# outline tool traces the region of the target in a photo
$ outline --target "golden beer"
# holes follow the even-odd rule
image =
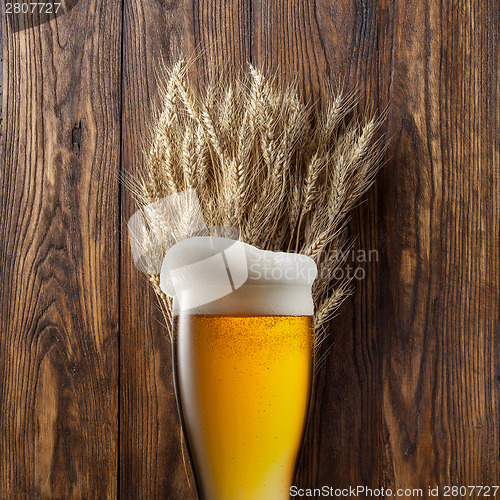
[[[182,315],[174,319],[176,391],[200,500],[273,500],[288,499],[304,429],[310,392],[314,342],[312,317],[306,316],[238,316]]]
[[[311,388],[314,345],[312,284],[317,273],[316,264],[308,257],[292,254],[263,251],[244,243],[217,237],[193,237],[176,244],[167,252],[162,267],[161,287],[166,294],[173,298],[173,360],[176,397],[199,499],[204,500],[283,500],[289,498],[306,419]]]

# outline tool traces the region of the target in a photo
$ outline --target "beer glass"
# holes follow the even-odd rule
[[[307,416],[312,380],[314,337],[311,285],[317,271],[313,261],[302,256],[263,252],[245,244],[239,253],[231,248],[231,241],[218,238],[215,247],[212,240],[209,260],[215,258],[207,272],[207,255],[201,252],[205,274],[198,269],[193,273],[185,272],[186,252],[179,249],[183,271],[174,297],[173,324],[173,362],[176,397],[199,500],[276,500],[289,499]],[[249,273],[236,289],[238,271],[230,272],[245,266]],[[224,272],[231,285],[230,293],[224,294]],[[223,258],[219,274],[213,271],[219,256]],[[182,279],[188,284],[182,290]],[[187,261],[193,261],[194,252]]]

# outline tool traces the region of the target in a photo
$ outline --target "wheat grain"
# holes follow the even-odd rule
[[[317,306],[314,319],[315,321],[315,328],[319,328],[330,319],[339,306],[350,293],[349,288],[350,286],[348,281],[346,281],[338,287],[325,299]]]
[[[346,95],[332,90],[322,111],[302,102],[296,84],[285,84],[276,76],[270,77],[253,67],[233,80],[214,76],[225,72],[211,71],[204,92],[198,92],[187,77],[189,64],[180,60],[167,71],[166,82],[160,93],[160,109],[151,128],[149,146],[146,152],[146,168],[127,183],[140,208],[169,194],[185,189],[196,188],[206,224],[210,226],[233,226],[239,229],[240,239],[251,244],[278,251],[296,251],[310,256],[317,262],[320,272],[313,289],[318,333],[349,292],[348,284],[340,283],[330,292],[336,270],[344,263],[337,253],[349,244],[346,237],[346,222],[349,211],[372,184],[384,151],[384,143],[377,136],[382,120],[368,117],[348,119],[356,104],[355,93]],[[161,293],[157,276],[151,275],[150,280],[169,318],[171,302]]]

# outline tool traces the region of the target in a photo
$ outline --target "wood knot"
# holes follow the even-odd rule
[[[82,125],[81,120],[73,127],[72,132],[72,137],[71,141],[72,147],[73,152],[78,156],[81,148],[82,130]]]

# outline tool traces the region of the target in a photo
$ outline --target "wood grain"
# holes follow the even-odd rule
[[[388,278],[381,287],[381,329],[385,331],[382,369],[384,442],[394,484],[422,486],[429,484],[485,484],[498,482],[500,476],[499,457],[499,426],[497,364],[497,334],[499,276],[498,261],[498,186],[495,180],[498,170],[498,96],[496,84],[498,61],[490,45],[498,42],[498,31],[490,29],[499,22],[498,4],[491,2],[459,2],[453,6],[435,2],[416,8],[402,8],[393,14],[397,23],[394,28],[393,89],[390,95],[391,109],[390,133],[394,136],[390,153],[393,159],[383,174],[382,183],[396,195],[384,197],[380,206],[384,219],[379,230],[392,244],[387,244],[381,274]]]
[[[379,435],[381,410],[379,362],[376,344],[376,330],[377,308],[373,306],[376,295],[378,271],[376,261],[365,266],[367,278],[358,284],[357,294],[367,293],[370,299],[358,302],[358,296],[344,305],[340,315],[331,323],[331,343],[325,345],[325,351],[331,350],[329,356],[317,379],[309,423],[296,483],[305,488],[326,485],[341,487],[361,485],[378,486],[381,457]],[[373,69],[378,41],[376,5],[347,2],[274,2],[260,0],[254,9],[256,43],[252,48],[256,62],[272,71],[282,72],[291,80],[297,75],[306,99],[316,102],[326,95],[328,78],[335,84],[343,85],[347,91],[357,88],[361,91],[362,101],[377,108],[379,92]],[[359,236],[356,248],[381,250],[377,237],[376,202],[377,192],[372,190],[367,205],[367,220],[359,227],[353,227],[353,236]],[[366,292],[360,287],[369,287]]]
[[[498,483],[500,475],[498,324],[500,279],[498,238],[500,149],[499,5],[493,0],[399,2],[395,0],[238,0],[230,3],[213,0],[82,0],[67,16],[27,32],[13,34],[3,20],[3,93],[0,286],[0,498],[142,498],[195,499],[191,476],[183,464],[171,374],[170,348],[154,296],[132,262],[124,223],[134,209],[128,193],[117,184],[117,174],[136,170],[142,163],[141,142],[157,96],[156,70],[162,57],[166,62],[199,49],[196,75],[204,74],[213,60],[241,67],[248,62],[297,80],[307,99],[321,103],[328,78],[360,91],[360,109],[388,109],[385,131],[391,140],[385,164],[365,202],[353,213],[350,229],[358,248],[378,251],[372,262],[359,263],[366,277],[356,282],[356,292],[331,324],[330,354],[317,380],[310,421],[297,478],[301,486],[425,488],[429,485]]]
[[[195,498],[194,485],[186,454],[184,463],[180,442],[180,424],[178,418],[173,387],[170,345],[156,299],[141,275],[132,265],[128,240],[125,229],[122,240],[123,250],[121,293],[122,312],[121,363],[121,413],[120,424],[121,446],[120,491],[124,498],[178,498],[186,499]],[[136,1],[126,0],[124,15],[123,144],[123,167],[125,172],[133,172],[142,165],[141,142],[146,136],[146,126],[157,101],[157,76],[162,61],[171,61],[182,55],[188,57],[198,53],[197,65],[203,78],[210,57],[221,63],[229,61],[241,65],[248,61],[248,2],[236,1],[227,9],[218,2],[211,1],[196,3],[178,1],[162,4],[152,1]],[[130,216],[134,209],[128,194],[123,192],[123,218]],[[193,77],[198,77],[195,69]]]
[[[117,491],[117,449],[118,265],[117,217],[118,213],[117,175],[119,158],[119,119],[121,6],[119,1],[109,0],[105,2],[81,0],[80,5],[69,14],[42,26],[14,34],[3,16],[4,86],[0,222],[0,268],[1,272],[0,323],[0,498],[115,498]]]
[[[183,464],[179,424],[173,386],[170,346],[163,318],[153,293],[142,274],[133,266],[125,221],[136,209],[127,191],[122,189],[122,254],[120,292],[121,296],[120,391],[120,497],[125,498],[195,498],[193,482],[188,465]],[[127,0],[124,5],[122,137],[122,172],[134,174],[142,165],[142,142],[147,136],[147,125],[157,99],[157,79],[162,60],[169,61],[186,51],[186,45],[193,42],[185,39],[185,33],[193,33],[192,13],[187,2],[177,1],[170,2],[138,1]]]

